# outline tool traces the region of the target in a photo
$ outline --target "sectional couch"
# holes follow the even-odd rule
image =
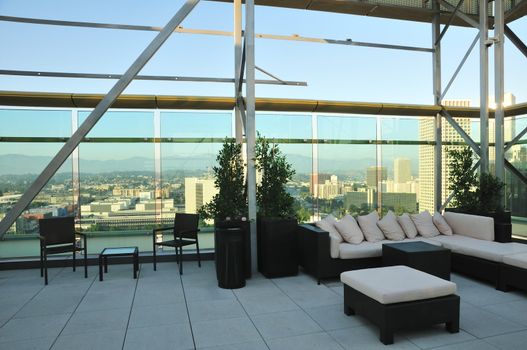
[[[300,266],[309,274],[315,277],[319,284],[321,279],[338,277],[340,273],[350,270],[382,266],[382,244],[387,243],[408,242],[417,240],[444,247],[451,250],[452,262],[452,270],[493,283],[497,289],[504,290],[511,286],[527,289],[527,244],[515,243],[500,243],[494,241],[494,223],[492,218],[488,217],[450,212],[446,212],[443,217],[453,231],[452,235],[441,235],[427,238],[419,236],[412,239],[404,239],[399,241],[385,240],[377,242],[370,242],[364,241],[358,244],[339,242],[327,232],[317,227],[313,224],[300,224],[298,232]]]

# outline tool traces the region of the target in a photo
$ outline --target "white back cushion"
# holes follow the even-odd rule
[[[372,242],[377,242],[385,239],[384,235],[377,225],[379,219],[377,211],[372,211],[370,214],[358,217],[357,220],[367,241]]]
[[[416,228],[414,223],[410,217],[407,213],[402,214],[402,215],[397,217],[398,222],[403,229],[407,238],[413,239],[414,238],[418,235],[417,228]]]
[[[491,241],[494,241],[494,218],[482,216],[450,212],[445,212],[444,217],[449,226],[451,227],[454,233],[479,239]]]
[[[447,235],[451,235],[454,233],[453,232],[451,228],[443,217],[439,212],[435,212],[433,216],[433,222],[441,234]]]
[[[339,233],[335,227],[336,219],[330,214],[322,220],[315,222],[315,225],[319,228],[329,233],[330,241],[330,256],[333,258],[339,258],[339,245],[343,241],[342,237]]]
[[[390,240],[399,241],[405,239],[405,234],[403,230],[399,224],[396,216],[390,209],[387,214],[383,218],[376,223],[382,231],[385,237]]]
[[[412,214],[411,217],[420,235],[427,238],[434,237],[440,235],[440,233],[434,224],[431,214],[426,210],[418,214]]]
[[[356,221],[352,216],[348,214],[335,224],[337,230],[345,241],[349,243],[355,244],[359,244],[364,240],[364,236],[359,226]]]

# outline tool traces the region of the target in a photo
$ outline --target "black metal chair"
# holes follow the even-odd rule
[[[73,258],[73,271],[76,271],[76,252],[84,251],[84,266],[85,278],[87,278],[87,242],[85,234],[75,231],[74,217],[54,217],[54,218],[39,219],[40,241],[40,263],[41,277],[45,277],[45,284],[48,285],[47,256],[53,254],[60,254],[72,252]],[[83,243],[82,247],[77,245],[76,235],[83,237]]]
[[[179,271],[181,275],[183,273],[182,262],[183,262],[182,255],[182,250],[183,246],[193,245],[195,244],[197,249],[198,263],[199,267],[201,267],[201,263],[198,238],[199,214],[194,214],[179,213],[175,215],[174,226],[153,229],[153,256],[154,272],[156,269],[156,250],[157,246],[175,247],[176,255],[176,260],[179,266]],[[158,232],[170,231],[169,230],[173,231],[174,239],[165,241],[156,242],[156,236]]]

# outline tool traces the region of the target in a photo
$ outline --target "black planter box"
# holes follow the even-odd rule
[[[496,242],[505,243],[512,241],[512,229],[511,212],[509,211],[494,212],[488,213],[482,213],[466,212],[461,210],[457,208],[447,208],[444,210],[452,212],[462,213],[492,217],[494,220],[494,226],[495,240]]]
[[[298,274],[298,255],[297,232],[298,224],[296,219],[292,218],[258,218],[257,226],[258,267],[258,271],[268,278],[291,276]]]
[[[245,278],[251,278],[251,244],[250,229],[250,225],[249,221],[235,220],[230,220],[226,221],[214,220],[215,228],[239,228],[243,229],[244,243],[244,260]],[[215,243],[215,247],[222,243],[217,241],[223,238],[220,233],[218,235],[215,229],[214,239]],[[215,259],[216,264],[217,263],[217,259]]]

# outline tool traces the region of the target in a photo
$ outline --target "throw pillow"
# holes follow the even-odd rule
[[[345,241],[349,243],[355,244],[359,244],[364,240],[364,236],[362,232],[355,219],[350,215],[346,215],[339,221],[335,225],[337,230]]]
[[[439,212],[435,212],[433,216],[433,222],[441,234],[448,235],[453,235],[453,231],[444,218]]]
[[[421,236],[429,238],[434,237],[440,235],[440,233],[434,224],[431,214],[426,210],[418,214],[412,214],[411,217],[418,231]]]
[[[333,258],[339,258],[339,245],[343,241],[342,237],[336,229],[334,224],[338,221],[330,214],[322,220],[315,222],[315,226],[323,230],[328,232],[330,237],[330,256]]]
[[[405,233],[407,238],[411,239],[415,238],[418,234],[417,229],[414,223],[410,217],[407,213],[405,213],[400,216],[397,217],[398,222],[403,229]]]
[[[382,219],[377,222],[377,224],[384,234],[385,237],[390,240],[399,241],[405,239],[405,234],[403,230],[397,221],[396,215],[390,210]]]
[[[384,240],[384,235],[377,225],[379,218],[377,211],[372,211],[370,214],[358,217],[357,220],[366,240],[369,242],[376,242]]]

